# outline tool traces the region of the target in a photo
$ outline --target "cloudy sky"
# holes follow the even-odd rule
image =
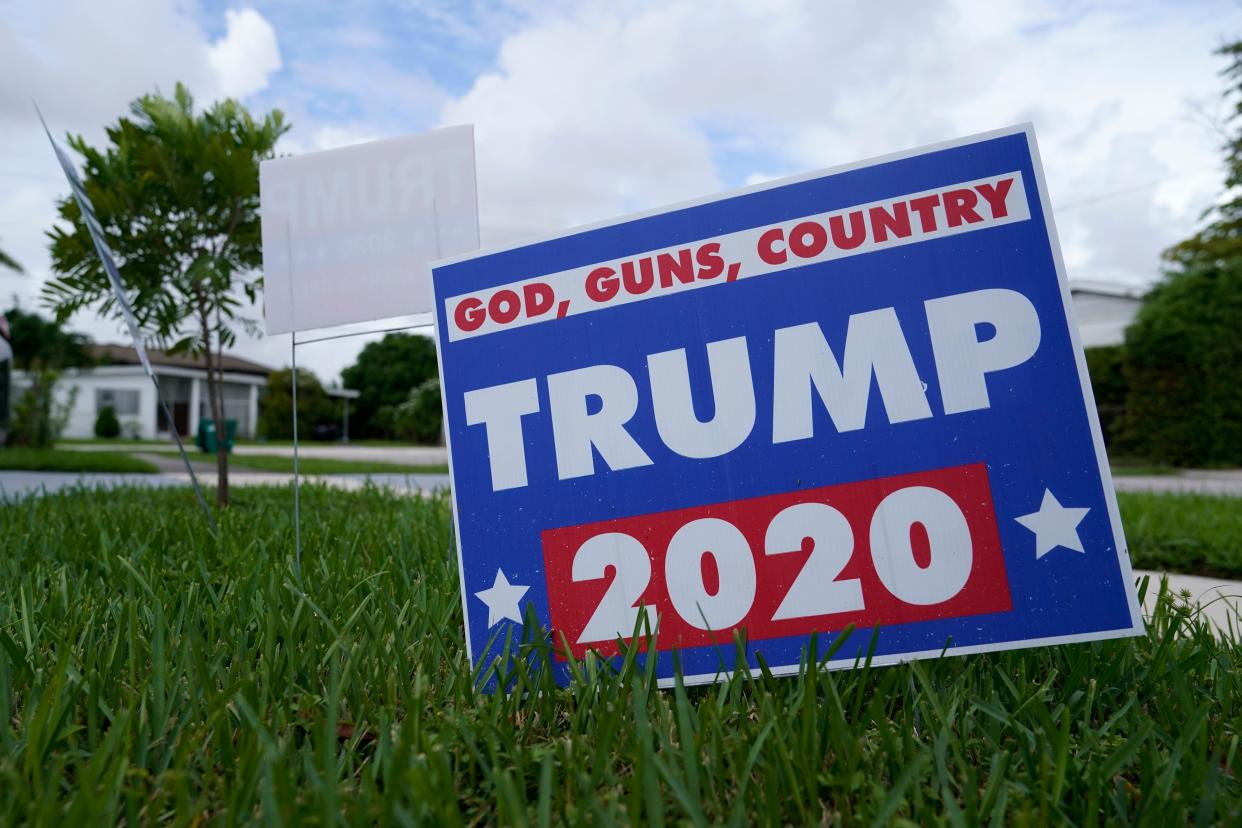
[[[50,275],[44,234],[54,220],[53,199],[68,192],[29,103],[36,98],[56,133],[72,131],[95,141],[136,95],[186,82],[202,102],[233,95],[257,111],[279,107],[294,125],[280,151],[295,154],[466,122],[475,124],[483,243],[487,245],[1028,120],[1036,126],[1070,278],[1145,283],[1157,277],[1160,250],[1195,229],[1200,213],[1220,196],[1221,61],[1211,51],[1242,34],[1242,6],[1237,2],[1047,2],[1043,0],[852,3],[805,0],[610,2],[539,0],[395,0],[228,2],[204,0],[0,0],[0,246],[27,268],[24,277],[0,271],[0,306],[37,307],[40,284]],[[300,348],[299,358],[331,381],[367,340],[347,339]],[[288,337],[240,342],[239,352],[275,366],[288,362]],[[119,326],[82,313],[72,324],[100,341],[123,341]]]

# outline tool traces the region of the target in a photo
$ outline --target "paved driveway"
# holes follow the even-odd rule
[[[79,488],[114,488],[120,486],[175,486],[184,485],[184,481],[163,475],[148,474],[92,473],[58,472],[0,471],[0,499],[7,500],[19,499],[31,495],[50,494],[66,489]]]

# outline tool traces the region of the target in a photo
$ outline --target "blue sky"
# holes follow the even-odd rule
[[[1030,119],[1036,127],[1071,278],[1146,283],[1157,277],[1160,250],[1194,229],[1201,211],[1220,197],[1221,64],[1211,50],[1242,34],[1242,11],[1235,2],[1160,3],[936,0],[871,4],[788,1],[626,2],[364,0],[360,2],[193,0],[50,0],[38,4],[0,0],[0,244],[28,268],[24,278],[0,273],[0,297],[34,307],[48,264],[43,234],[54,219],[53,198],[66,192],[28,102],[37,97],[54,128],[97,137],[134,96],[184,80],[203,101],[232,94],[257,110],[280,107],[294,125],[281,151],[299,153],[456,123],[475,123],[483,240],[487,245]],[[307,351],[306,362],[328,380],[351,361],[364,339]],[[287,338],[244,340],[237,349],[275,366],[287,362]],[[73,323],[99,340],[121,341],[117,325],[82,314]]]

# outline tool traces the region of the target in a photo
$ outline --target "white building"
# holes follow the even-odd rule
[[[97,416],[104,407],[111,406],[121,423],[123,436],[150,439],[171,437],[169,425],[157,401],[154,388],[141,365],[134,348],[118,345],[97,345],[90,348],[91,355],[100,363],[94,367],[64,370],[57,387],[57,399],[64,400],[77,388],[73,407],[63,436],[69,438],[92,438]],[[205,365],[201,357],[174,355],[148,349],[148,355],[159,382],[162,395],[179,434],[190,439],[196,433],[200,419],[211,417]],[[224,417],[237,421],[237,437],[255,437],[260,391],[266,384],[271,368],[235,356],[223,355],[222,360],[223,373]],[[14,399],[29,382],[21,371],[13,374]]]
[[[1071,280],[1070,285],[1072,302],[1083,348],[1123,344],[1125,329],[1130,325],[1139,309],[1147,289],[1118,283],[1084,280]]]

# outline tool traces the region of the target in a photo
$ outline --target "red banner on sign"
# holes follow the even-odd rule
[[[974,464],[554,529],[541,533],[554,637],[578,657],[591,648],[608,655],[617,653],[617,638],[628,639],[641,612],[658,628],[657,649],[664,650],[730,641],[734,630],[745,629],[752,640],[840,630],[851,624],[864,628],[1009,611],[1011,600],[985,464]]]

